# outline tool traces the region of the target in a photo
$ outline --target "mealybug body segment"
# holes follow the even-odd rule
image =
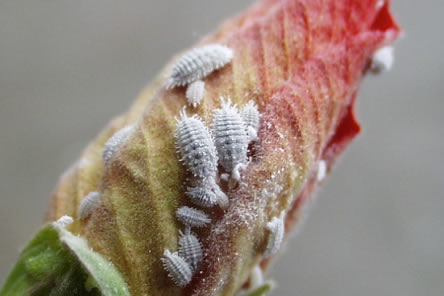
[[[284,221],[285,212],[283,211],[280,215],[279,217],[274,217],[271,221],[267,223],[266,227],[269,231],[270,233],[269,234],[267,246],[263,256],[267,257],[270,256],[276,253],[279,249],[283,239],[285,230]]]
[[[185,206],[180,208],[176,211],[176,215],[179,220],[186,225],[190,227],[203,227],[207,225],[207,224],[211,222],[211,219],[203,212],[199,210],[189,207]]]
[[[130,125],[121,129],[115,133],[109,138],[104,147],[102,155],[103,160],[106,167],[109,167],[113,156],[122,144],[123,142],[127,140],[127,139],[134,129],[134,125]]]
[[[170,75],[165,84],[165,88],[170,89],[179,86],[184,86],[205,77],[214,71],[224,66],[232,60],[233,56],[233,51],[229,48],[222,45],[214,44],[210,44],[202,47],[192,49],[184,54],[177,62],[174,66]]]
[[[191,173],[195,176],[201,179],[212,178],[216,178],[217,168],[217,161],[218,159],[216,149],[213,142],[213,139],[209,131],[201,120],[196,115],[189,117],[185,114],[185,110],[183,110],[177,126],[176,135],[177,148],[181,156],[181,160]]]
[[[197,80],[189,85],[187,88],[185,96],[186,96],[188,104],[193,106],[194,108],[198,106],[202,100],[204,96],[205,90],[205,84],[202,80]]]
[[[176,252],[171,253],[169,250],[165,249],[163,258],[160,258],[163,264],[166,271],[168,272],[169,276],[178,286],[183,287],[187,285],[191,280],[192,276],[192,272],[191,268],[184,258],[180,257]]]
[[[253,101],[249,101],[243,108],[241,112],[241,116],[244,122],[247,132],[249,138],[249,142],[251,142],[257,139],[257,134],[259,129],[260,123],[260,114],[256,105]]]
[[[192,270],[193,271],[197,270],[198,266],[201,261],[203,256],[202,249],[201,245],[197,237],[191,232],[188,227],[184,233],[180,232],[179,245],[179,250],[178,252],[181,257],[185,259],[187,263],[191,266]]]
[[[218,154],[220,163],[227,172],[231,172],[231,176],[235,181],[239,180],[240,176],[239,170],[246,165],[248,144],[249,140],[244,123],[235,105],[231,105],[231,101],[224,102],[222,98],[222,108],[215,111],[215,117],[213,123],[213,130],[216,147]]]
[[[95,209],[96,209],[100,202],[100,193],[98,192],[91,192],[82,200],[78,209],[78,216],[80,220],[83,220],[89,217]]]
[[[214,179],[211,179],[207,181],[199,182],[196,186],[188,187],[186,193],[186,194],[194,204],[204,207],[211,207],[217,204],[222,208],[226,208],[228,205],[228,198],[224,192],[220,189],[219,185],[214,182]]]
[[[370,68],[370,70],[374,73],[379,73],[388,71],[392,68],[394,61],[394,48],[391,46],[387,46],[379,49],[375,52],[372,58],[372,62]]]

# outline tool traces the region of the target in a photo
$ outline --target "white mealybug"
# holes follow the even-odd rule
[[[394,61],[394,48],[391,46],[387,46],[379,49],[375,52],[372,58],[372,62],[370,68],[371,72],[375,73],[379,73],[388,71],[392,68]]]
[[[207,128],[197,115],[190,117],[186,115],[185,110],[182,110],[181,117],[178,121],[178,123],[175,137],[178,151],[181,156],[181,160],[191,173],[196,177],[202,179],[211,178],[215,178],[217,173],[217,161],[218,159],[216,149],[211,134]]]
[[[194,108],[198,106],[202,100],[204,96],[205,90],[205,84],[202,80],[197,80],[189,85],[187,88],[185,95],[187,99],[188,104],[193,106]]]
[[[218,184],[216,184],[213,178],[211,178],[205,181],[197,182],[197,186],[192,186],[187,188],[186,194],[193,203],[200,206],[205,207],[211,207],[217,204],[222,208],[226,208],[228,205],[228,198],[224,192],[223,193]]]
[[[91,192],[82,200],[78,209],[78,216],[80,220],[83,220],[89,217],[92,213],[98,206],[100,202],[100,198],[101,196],[99,192]]]
[[[260,114],[258,110],[257,105],[253,102],[255,101],[249,101],[243,108],[241,112],[241,116],[243,120],[246,127],[248,136],[249,138],[249,142],[251,142],[257,139],[257,134],[259,129],[260,123]]]
[[[190,227],[202,227],[206,226],[208,223],[211,223],[211,219],[203,212],[199,210],[189,207],[185,206],[180,208],[176,211],[176,215],[179,220],[186,225]]]
[[[74,219],[70,216],[65,215],[65,216],[60,217],[57,221],[53,222],[53,226],[55,227],[64,228],[73,223]]]
[[[202,248],[200,243],[197,237],[190,230],[190,228],[186,228],[185,233],[180,232],[179,244],[179,248],[178,252],[180,256],[186,260],[186,261],[191,267],[193,271],[196,271],[203,257]]]
[[[325,177],[327,173],[327,164],[325,160],[320,160],[318,166],[317,177],[317,181],[322,181]]]
[[[267,223],[266,227],[269,231],[270,233],[269,234],[267,246],[265,251],[264,254],[265,257],[268,257],[276,253],[279,249],[283,239],[284,235],[284,219],[285,213],[286,212],[282,211],[279,217],[274,217],[271,221]]]
[[[103,160],[106,167],[109,167],[112,159],[114,155],[118,150],[122,143],[126,141],[134,129],[134,125],[129,125],[119,130],[112,135],[105,144],[102,155]]]
[[[231,61],[233,57],[233,50],[223,45],[215,44],[210,44],[202,47],[192,49],[187,52],[181,57],[178,60],[174,66],[165,84],[166,89],[170,89],[179,86],[184,86],[205,77],[214,71],[224,66]]]
[[[192,271],[189,265],[184,258],[180,257],[176,252],[171,253],[168,249],[165,249],[163,257],[161,260],[166,271],[168,272],[169,276],[178,286],[183,287],[187,285],[191,281],[192,275]]]
[[[240,174],[239,170],[245,166],[247,161],[248,137],[244,123],[241,116],[238,111],[236,105],[232,105],[229,99],[226,103],[222,97],[222,108],[216,110],[213,125],[213,130],[216,147],[219,157],[220,164],[226,171],[231,173],[232,178],[237,181],[240,179]]]

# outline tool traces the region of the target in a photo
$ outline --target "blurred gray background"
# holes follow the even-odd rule
[[[357,109],[364,132],[351,146],[321,191],[302,232],[288,243],[286,252],[274,264],[270,277],[277,280],[279,286],[273,295],[320,296],[369,295],[444,295],[444,197],[442,184],[444,175],[444,118],[442,114],[444,107],[444,39],[442,19],[444,4],[441,0],[416,1],[411,0],[393,2],[394,14],[406,33],[396,48],[396,64],[392,71],[377,77],[368,77],[362,87]],[[111,118],[125,110],[146,84],[174,53],[192,44],[207,32],[213,30],[223,19],[248,6],[252,1],[226,0],[222,1],[186,0],[165,1],[67,0],[32,1],[16,0],[0,0],[0,279],[2,283],[22,247],[39,227],[51,192],[59,176],[78,156],[83,148]]]

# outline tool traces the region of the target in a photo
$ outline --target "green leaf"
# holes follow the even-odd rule
[[[90,249],[85,240],[72,234],[59,225],[55,223],[44,226],[23,251],[0,292],[0,296],[19,296],[24,295],[41,296],[61,296],[65,295],[94,296],[102,295],[107,296],[116,295],[129,296],[128,287],[112,264],[99,254]]]

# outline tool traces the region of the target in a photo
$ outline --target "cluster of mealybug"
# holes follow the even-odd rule
[[[249,142],[255,141],[257,138],[257,136],[260,124],[260,114],[256,105],[253,101],[249,101],[243,108],[241,112],[241,116],[244,122],[249,140]]]
[[[268,257],[276,253],[279,249],[282,242],[284,236],[284,232],[285,228],[284,223],[285,211],[282,211],[279,217],[274,217],[271,221],[267,223],[266,227],[270,233],[269,233],[267,245],[264,254],[265,257]]]
[[[201,79],[205,77],[214,71],[221,68],[231,61],[233,57],[233,52],[230,48],[217,44],[211,44],[201,47],[192,49],[179,58],[172,70],[165,84],[166,89],[173,88],[177,86],[184,86]]]
[[[189,85],[187,88],[185,95],[187,99],[188,104],[193,106],[194,108],[198,106],[202,100],[204,96],[205,90],[205,84],[202,80],[197,80]]]
[[[232,178],[237,181],[240,179],[240,169],[245,167],[247,160],[247,154],[249,139],[245,125],[243,120],[237,109],[237,105],[231,105],[231,100],[224,101],[222,97],[222,107],[216,110],[213,123],[213,132],[220,163],[225,170],[231,173]]]
[[[105,144],[102,155],[103,161],[106,167],[110,167],[111,161],[113,157],[118,150],[121,145],[126,141],[134,129],[134,125],[130,125],[123,128],[113,134],[108,140]]]
[[[370,71],[377,74],[378,73],[389,71],[392,67],[394,62],[394,48],[391,46],[387,46],[379,49],[375,52],[372,58],[371,66],[370,67]]]
[[[82,200],[78,209],[78,216],[80,220],[82,220],[87,219],[98,206],[100,202],[100,196],[101,196],[99,192],[91,192]]]

